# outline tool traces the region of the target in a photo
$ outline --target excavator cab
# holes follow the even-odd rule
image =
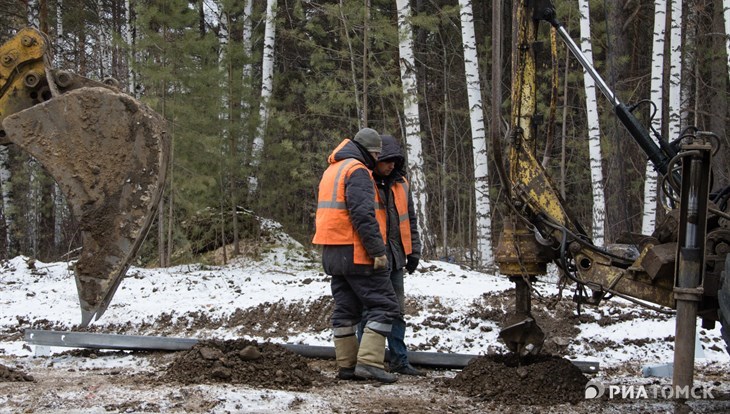
[[[109,84],[88,79],[66,71],[54,70],[50,65],[51,59],[48,39],[37,29],[25,28],[0,47],[0,144],[17,146],[36,159],[56,182],[66,198],[72,214],[79,224],[82,250],[73,267],[82,315],[81,326],[85,327],[104,313],[140,247],[150,227],[165,184],[170,148],[163,118],[147,106]]]

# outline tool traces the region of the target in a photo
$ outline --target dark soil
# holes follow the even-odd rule
[[[293,327],[303,331],[323,331],[331,329],[331,323],[330,319],[334,306],[334,299],[330,296],[323,296],[312,301],[291,303],[283,300],[273,303],[264,303],[255,307],[244,309],[237,309],[229,318],[228,325],[244,327],[240,332],[250,335],[259,335],[265,337],[287,337]]]
[[[579,369],[566,359],[549,355],[540,355],[523,358],[521,362],[515,354],[485,356],[473,359],[449,384],[450,388],[455,389],[471,397],[481,400],[524,405],[549,405],[565,403],[578,403],[584,399],[585,385],[588,380]]]
[[[0,382],[33,382],[34,378],[26,373],[17,370],[12,368],[7,367],[1,364],[0,365]]]
[[[578,317],[574,315],[575,307],[574,303],[568,299],[556,296],[546,296],[538,298],[533,298],[532,315],[546,336],[542,349],[543,353],[555,355],[566,355],[568,346],[581,331],[577,326],[580,322]],[[500,328],[511,325],[509,318],[514,315],[515,303],[515,297],[514,288],[503,292],[489,292],[484,294],[472,304],[466,319],[472,323],[476,321],[491,321],[496,323]]]
[[[320,373],[310,368],[305,358],[290,351],[280,345],[269,343],[259,343],[243,339],[224,341],[202,341],[189,350],[181,352],[170,365],[163,379],[169,381],[174,381],[186,384],[201,383],[220,383],[243,384],[266,388],[293,390],[301,390],[330,381]]]
[[[196,311],[179,314],[174,312],[161,314],[155,320],[134,325],[130,323],[124,324],[92,325],[84,331],[104,333],[111,331],[120,334],[143,335],[158,335],[159,326],[164,326],[168,335],[173,335],[186,337],[199,330],[231,329],[235,335],[242,336],[246,335],[259,336],[266,340],[273,337],[288,342],[288,335],[304,332],[330,331],[331,327],[330,319],[334,304],[332,296],[323,296],[312,300],[287,302],[282,299],[274,303],[267,302],[245,309],[236,309],[231,315],[223,317],[212,317],[204,311]],[[63,326],[46,325],[34,326],[35,329],[64,330]]]

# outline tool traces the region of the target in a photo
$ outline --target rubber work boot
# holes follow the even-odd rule
[[[356,377],[355,374],[355,368],[353,367],[351,368],[340,368],[338,369],[337,378],[343,380],[360,380],[361,378]]]
[[[343,337],[334,337],[335,350],[338,369],[337,377],[344,380],[351,380],[355,379],[354,371],[357,362],[358,348],[358,342],[356,336],[353,334]]]
[[[404,375],[417,376],[425,376],[426,374],[422,371],[418,370],[409,363],[390,368],[390,371]]]
[[[366,327],[361,340],[357,358],[357,362],[354,373],[355,376],[365,379],[373,379],[385,383],[392,383],[397,381],[396,375],[389,373],[384,370],[385,336],[382,335]]]

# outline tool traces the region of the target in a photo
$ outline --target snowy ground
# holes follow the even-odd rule
[[[75,330],[81,319],[75,285],[67,263],[39,263],[20,256],[0,265],[0,364],[31,374],[36,382],[0,382],[0,411],[171,412],[422,412],[435,408],[453,412],[509,411],[530,412],[530,407],[498,407],[476,403],[456,394],[433,395],[432,382],[457,375],[455,371],[432,370],[427,379],[403,378],[396,387],[379,387],[372,384],[344,383],[309,393],[262,389],[225,384],[186,386],[151,381],[172,357],[168,354],[153,355],[125,352],[68,353],[69,349],[37,347],[24,342],[23,329]],[[225,266],[186,265],[163,269],[131,268],[103,317],[91,325],[92,332],[212,339],[253,339],[261,341],[331,346],[331,334],[327,326],[329,308],[321,305],[330,297],[329,282],[318,263],[317,257],[282,235],[277,242],[266,247],[259,260],[239,259]],[[552,347],[570,360],[598,361],[602,369],[590,379],[607,384],[661,386],[672,382],[665,378],[642,378],[641,367],[673,361],[674,318],[615,299],[596,309],[583,308],[579,319],[570,300],[555,301],[558,290],[553,277],[547,277],[536,286],[544,299],[536,301],[538,307],[558,309],[567,320],[558,318],[551,322],[571,329],[546,330]],[[508,310],[512,284],[504,277],[467,270],[451,263],[423,262],[417,272],[406,276],[407,303],[409,308],[407,342],[414,350],[482,355],[506,351],[497,338],[499,317]],[[711,330],[698,329],[697,384],[715,391],[715,399],[689,404],[697,412],[727,412],[730,361],[718,328]],[[598,408],[606,412],[665,411],[677,408],[665,400],[640,401],[624,399],[620,401],[589,402],[568,408],[552,407],[558,411],[593,412]],[[334,362],[324,361],[317,363],[324,374],[334,376]],[[359,404],[377,397],[378,405]],[[280,309],[277,315],[267,313],[271,308]]]

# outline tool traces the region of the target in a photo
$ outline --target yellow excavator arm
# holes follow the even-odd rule
[[[35,158],[54,179],[63,193],[79,226],[82,248],[80,255],[73,266],[82,314],[82,327],[104,313],[136,254],[151,224],[165,184],[170,148],[163,118],[147,106],[109,84],[94,81],[69,72],[54,70],[50,65],[49,42],[44,34],[32,28],[25,28],[0,47],[0,145],[15,144]]]
[[[671,141],[664,140],[656,130],[653,139],[649,130],[631,113],[638,105],[629,106],[621,103],[555,17],[555,10],[550,0],[517,1],[514,31],[511,128],[504,158],[500,152],[495,155],[510,212],[506,219],[495,257],[501,272],[515,282],[515,305],[499,335],[511,351],[524,355],[538,353],[546,336],[531,314],[531,284],[538,276],[546,273],[547,263],[554,262],[565,277],[573,281],[577,289],[576,302],[597,305],[607,297],[616,296],[677,315],[675,347],[675,376],[683,385],[691,375],[696,317],[702,317],[702,328],[711,329],[717,320],[721,322],[724,337],[730,347],[730,228],[730,187],[710,193],[712,154],[722,150],[719,139],[712,133],[689,127]],[[673,207],[651,235],[629,234],[618,244],[597,247],[576,220],[545,169],[535,157],[535,115],[537,91],[534,45],[537,39],[537,27],[540,21],[548,22],[612,105],[615,114],[647,157],[662,180],[664,195],[672,197]],[[494,142],[494,147],[498,152],[502,143]]]

